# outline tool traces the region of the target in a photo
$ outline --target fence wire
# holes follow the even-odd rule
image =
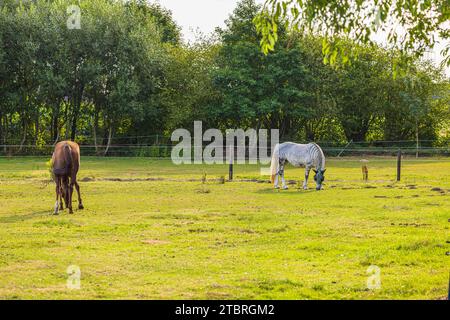
[[[417,146],[417,141],[408,141],[379,141],[343,143],[330,141],[321,141],[317,142],[322,148],[326,156],[331,157],[366,156],[395,156],[400,149],[405,156],[431,157],[436,156],[450,156],[450,145],[442,146],[433,146],[433,142],[428,140],[421,140]],[[89,143],[80,143],[81,152],[83,156],[133,157],[143,157],[159,159],[170,158],[176,143],[169,142],[166,137],[161,137],[149,136],[154,140],[147,143],[133,143],[123,138],[117,139],[115,143],[109,146],[105,145],[96,145]],[[13,143],[0,145],[0,157],[37,156],[51,156],[54,149],[54,145],[33,145],[29,144],[23,145]],[[251,153],[249,145],[234,145],[234,154],[244,154],[247,159]],[[272,147],[256,146],[259,155],[270,156],[272,152]],[[191,145],[191,151],[193,156],[194,149],[199,148],[203,150],[211,142],[205,142],[200,146]],[[222,152],[225,156],[230,148],[224,145]]]

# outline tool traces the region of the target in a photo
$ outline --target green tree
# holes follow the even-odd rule
[[[450,38],[450,31],[448,24],[450,17],[450,2],[446,0],[425,1],[409,0],[349,0],[337,1],[267,0],[262,10],[255,20],[256,25],[262,36],[262,50],[266,53],[275,49],[275,44],[278,39],[278,32],[281,25],[288,25],[297,30],[322,34],[326,40],[323,47],[325,58],[332,64],[336,63],[336,58],[341,57],[344,63],[348,61],[351,53],[346,50],[340,39],[348,36],[358,44],[374,44],[373,35],[377,32],[382,31],[387,34],[387,41],[392,48],[396,48],[405,53],[412,54],[418,57],[434,46],[438,37],[445,41]],[[446,64],[450,66],[450,44],[447,44],[442,53],[445,57]]]
[[[134,17],[144,22],[149,18],[156,24],[160,33],[161,41],[165,43],[169,43],[173,45],[180,45],[181,39],[181,33],[180,28],[175,22],[172,15],[171,11],[163,7],[158,3],[150,3],[146,0],[133,0],[127,3],[127,5],[132,10]],[[142,16],[137,18],[140,14]]]
[[[0,136],[22,146],[27,140],[35,145],[64,138],[73,139],[101,131],[109,144],[114,131],[125,131],[133,127],[132,122],[140,122],[147,116],[154,120],[154,131],[161,131],[162,125],[155,125],[163,112],[158,101],[163,86],[167,52],[162,41],[164,34],[161,30],[163,22],[173,30],[171,41],[178,39],[174,23],[169,21],[171,17],[166,11],[157,13],[160,7],[153,7],[145,14],[141,14],[144,9],[127,5],[119,1],[113,2],[106,0],[80,1],[81,17],[81,28],[67,28],[67,21],[71,13],[67,11],[72,2],[67,0],[53,1],[38,0],[33,2],[11,2],[1,8],[0,15],[0,67],[2,101],[0,105]]]
[[[21,151],[28,135],[32,119],[37,112],[36,96],[39,86],[37,79],[38,73],[37,61],[35,57],[39,47],[38,41],[33,36],[36,32],[38,25],[36,20],[32,19],[34,13],[27,10],[23,5],[13,9],[2,8],[2,40],[3,62],[2,66],[4,78],[3,79],[3,94],[6,100],[2,104],[5,108],[2,114],[8,123],[4,123],[4,127],[9,131],[14,134],[15,144],[20,144],[19,151]],[[14,12],[14,15],[7,13]]]
[[[443,84],[442,73],[429,62],[417,63],[410,69],[408,73],[394,81],[386,79],[390,89],[387,95],[387,103],[384,109],[384,136],[386,140],[427,140],[431,141],[437,139],[438,129],[445,118],[444,114],[445,106],[440,96],[444,97],[441,89]]]
[[[212,111],[218,119],[223,119],[223,124],[227,126],[242,126],[258,128],[279,128],[282,136],[295,138],[298,133],[299,120],[307,114],[308,103],[313,99],[312,93],[307,90],[309,81],[311,81],[312,75],[302,60],[301,51],[295,42],[282,32],[277,51],[266,56],[261,53],[259,48],[257,31],[252,21],[260,9],[253,0],[244,0],[239,3],[233,14],[226,23],[227,27],[219,32],[223,45],[219,52],[218,61],[219,68],[215,74],[214,83],[222,95],[220,108],[216,108]]]
[[[337,117],[341,124],[348,141],[365,141],[368,133],[372,125],[380,116],[385,99],[385,80],[390,73],[389,66],[386,62],[384,52],[376,47],[360,46],[349,43],[348,46],[354,51],[358,51],[358,59],[348,67],[337,71],[339,80],[334,94],[337,102],[338,108]]]
[[[213,115],[213,109],[219,106],[218,102],[220,97],[218,90],[214,87],[213,80],[213,75],[217,67],[217,56],[220,45],[215,43],[212,39],[205,39],[203,41],[190,45],[174,47],[169,50],[170,56],[170,62],[167,67],[166,72],[166,79],[167,83],[162,92],[161,98],[169,115],[165,128],[169,131],[181,127],[188,128],[192,126],[195,120],[202,120],[206,126],[215,127],[217,123],[217,119]]]

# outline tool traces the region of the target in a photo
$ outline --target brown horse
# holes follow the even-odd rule
[[[72,197],[74,185],[76,189],[78,196],[79,209],[84,209],[80,193],[80,189],[76,179],[80,164],[80,149],[77,143],[70,141],[65,141],[57,143],[52,158],[52,171],[56,186],[56,200],[54,214],[57,215],[59,209],[64,210],[63,198],[70,214],[73,214],[72,205]]]

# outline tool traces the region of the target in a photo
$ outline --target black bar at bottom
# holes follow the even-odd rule
[[[22,313],[45,313],[47,317],[53,315],[59,319],[61,314],[54,309],[61,308],[61,312],[70,312],[72,318],[78,315],[82,317],[86,315],[86,309],[81,307],[88,306],[90,317],[96,313],[104,318],[108,313],[119,319],[132,319],[131,315],[138,314],[140,319],[265,319],[307,319],[312,318],[316,319],[328,315],[334,318],[339,315],[347,317],[357,314],[359,320],[361,315],[355,311],[355,307],[361,307],[362,312],[370,310],[371,319],[376,316],[384,317],[387,312],[386,307],[395,309],[404,316],[410,316],[422,312],[439,312],[438,308],[445,314],[448,310],[448,300],[422,301],[278,301],[188,301],[184,301],[6,301],[0,302],[0,307],[4,313],[9,307],[16,317]],[[20,308],[22,303],[27,308]],[[48,314],[48,310],[53,311]]]

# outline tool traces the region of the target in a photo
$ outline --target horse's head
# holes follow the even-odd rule
[[[326,169],[324,170],[318,169],[320,170],[314,170],[315,174],[314,179],[316,182],[316,190],[318,190],[318,191],[322,189],[322,185],[324,180],[325,180],[325,175]]]

